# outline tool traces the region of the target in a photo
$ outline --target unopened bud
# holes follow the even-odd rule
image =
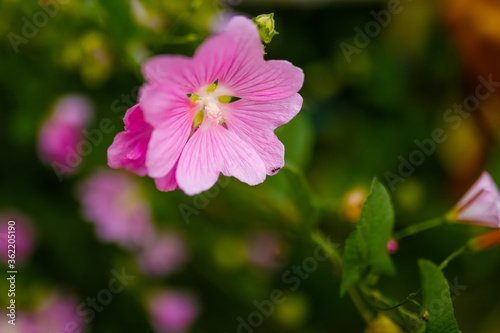
[[[473,251],[480,251],[488,249],[497,245],[500,244],[500,230],[495,230],[486,233],[469,241],[469,248]]]
[[[263,14],[256,17],[251,20],[257,25],[259,32],[260,38],[265,44],[269,44],[274,36],[279,33],[275,29],[274,13],[268,14]]]
[[[387,244],[387,249],[389,254],[393,254],[397,252],[399,248],[399,245],[397,241],[393,238],[391,238]]]

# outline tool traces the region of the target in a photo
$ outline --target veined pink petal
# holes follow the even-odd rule
[[[253,148],[263,161],[266,169],[266,174],[272,175],[278,172],[284,165],[284,154],[285,150],[283,145],[271,129],[265,128],[260,128],[250,123],[245,122],[244,118],[233,117],[231,120],[227,120],[227,124],[230,131],[247,143]]]
[[[271,60],[254,63],[239,71],[233,76],[229,78],[225,77],[221,82],[226,86],[238,97],[256,101],[266,101],[287,98],[298,92],[302,86],[304,81],[304,72],[299,68],[294,66],[288,61]]]
[[[154,88],[148,93],[148,97],[141,99],[140,104],[143,110],[146,121],[154,126],[150,142],[149,143],[146,164],[149,176],[156,178],[164,177],[169,173],[178,159],[191,132],[194,116],[196,109],[194,103],[190,101],[188,97],[176,91],[171,90],[169,86],[165,84],[161,84]]]
[[[147,148],[149,143],[152,131],[152,127],[144,121],[142,111],[138,104],[128,110],[124,118],[125,127],[126,131],[121,132],[117,134],[112,145],[108,149],[108,165],[112,168],[124,168],[137,174],[143,176],[147,174],[147,170],[145,165]]]
[[[299,91],[303,84],[304,76],[302,70],[285,61],[264,61],[263,56],[264,52],[257,28],[252,21],[242,16],[235,16],[228,24],[225,31],[206,40],[198,49],[192,61],[199,67],[198,72],[206,74],[198,81],[199,86],[211,83],[218,79],[220,85],[232,91],[235,96],[252,100],[269,100],[286,98]]]
[[[272,175],[278,172],[284,165],[284,147],[277,137],[274,133],[275,128],[290,121],[300,110],[302,103],[302,97],[295,93],[293,96],[284,100],[278,100],[269,102],[241,100],[225,105],[225,118],[228,128],[246,142],[252,146],[262,159],[265,165],[267,174]]]
[[[220,84],[230,88],[230,79],[240,72],[247,72],[256,65],[254,64],[263,62],[264,49],[261,43],[257,28],[251,20],[241,16],[237,16],[230,20],[224,31],[209,38],[198,48],[192,60],[197,64],[200,73],[204,73],[203,77],[200,77],[199,85],[212,84],[217,78]]]
[[[194,66],[191,58],[177,55],[160,55],[151,58],[144,63],[142,67],[142,72],[147,81],[156,83],[167,82],[173,86],[186,90],[186,93],[192,93],[193,90],[198,87],[198,83],[197,74],[193,67]]]
[[[206,190],[213,186],[217,180],[220,172],[227,176],[233,176],[250,185],[255,185],[264,181],[266,174],[265,166],[262,160],[252,147],[230,131],[220,126],[212,127],[206,126],[202,126],[195,133],[186,146],[180,158],[176,175],[179,186],[187,195],[194,195]]]
[[[477,181],[457,204],[454,209],[454,214],[459,221],[467,222],[473,224],[484,225],[490,227],[500,227],[500,193],[497,186],[491,176],[486,171],[481,176]]]
[[[225,119],[230,120],[234,117],[244,120],[246,123],[250,123],[254,125],[254,127],[274,129],[287,123],[296,116],[302,107],[303,99],[299,94],[296,93],[291,96],[284,99],[269,101],[254,101],[242,99],[228,104],[220,105],[224,110]]]

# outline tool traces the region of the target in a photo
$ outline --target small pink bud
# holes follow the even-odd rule
[[[391,238],[387,244],[387,249],[389,254],[393,254],[397,252],[399,248],[399,245],[397,241],[393,238],[392,239]]]
[[[469,190],[455,206],[452,211],[448,214],[447,218],[451,221],[457,221],[466,223],[498,228],[500,225],[500,193],[496,184],[488,172],[483,172],[483,173],[473,186]]]

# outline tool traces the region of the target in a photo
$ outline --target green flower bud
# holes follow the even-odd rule
[[[274,12],[269,14],[263,14],[256,17],[251,20],[257,25],[261,39],[265,44],[269,44],[274,36],[279,33],[275,29]]]

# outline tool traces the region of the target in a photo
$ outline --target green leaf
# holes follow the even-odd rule
[[[343,258],[343,267],[342,272],[341,291],[341,295],[344,295],[348,288],[360,280],[362,276],[363,271],[365,267],[364,262],[364,253],[366,253],[366,244],[359,240],[359,232],[360,231],[356,230],[347,237]]]
[[[447,281],[440,269],[433,263],[427,260],[421,259],[419,262],[421,277],[423,301],[423,306],[428,315],[425,332],[428,333],[460,333],[454,314],[449,286]]]
[[[390,256],[387,251],[387,244],[391,237],[394,225],[394,211],[390,197],[386,188],[375,178],[372,183],[371,191],[364,203],[357,229],[347,238],[344,254],[344,265],[342,274],[341,291],[342,296],[348,288],[360,280],[365,269],[370,266],[373,272],[379,274],[383,274],[391,276],[395,274],[395,269]]]

